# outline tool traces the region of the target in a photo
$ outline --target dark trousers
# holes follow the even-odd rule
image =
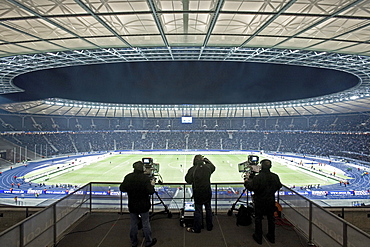
[[[260,205],[255,205],[254,209],[255,211],[255,235],[258,240],[262,240],[262,236],[263,232],[262,227],[262,220],[264,215],[268,216],[267,217],[268,225],[268,231],[267,235],[272,239],[275,239],[275,218],[274,216],[275,206],[271,207],[268,207]]]
[[[193,228],[195,232],[200,232],[203,224],[203,205],[205,206],[206,216],[206,220],[207,230],[212,230],[213,226],[212,210],[211,206],[211,202],[210,201],[203,204],[199,204],[195,203],[194,221],[194,225]]]

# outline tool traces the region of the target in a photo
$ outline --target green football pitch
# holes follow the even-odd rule
[[[185,183],[184,178],[188,169],[192,166],[192,162],[194,154],[179,153],[163,154],[151,152],[149,153],[141,153],[107,154],[98,158],[91,158],[82,165],[69,169],[65,169],[61,172],[56,172],[49,176],[40,177],[39,179],[32,179],[33,182],[49,184],[63,184],[82,185],[91,182],[121,182],[125,175],[133,171],[132,164],[136,161],[140,160],[144,157],[149,157],[153,158],[154,162],[159,164],[159,173],[162,178],[164,183]],[[271,156],[259,155],[260,159],[267,158],[271,159],[273,163],[272,171],[278,174],[283,184],[287,186],[323,185],[336,183],[338,182],[329,178],[305,171],[296,166],[289,165],[289,163]],[[238,170],[238,164],[247,160],[247,154],[234,154],[222,153],[218,154],[208,153],[203,154],[217,167],[211,178],[211,182],[216,183],[243,182],[242,174]],[[25,176],[26,179],[39,174],[57,170],[56,166],[60,167],[60,164],[56,165],[50,164],[47,168],[39,169]],[[330,173],[333,168],[327,165],[323,170]],[[337,176],[345,178],[341,171],[337,171]]]

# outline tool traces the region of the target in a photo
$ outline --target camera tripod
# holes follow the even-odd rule
[[[241,199],[246,190],[248,189],[244,188],[242,192],[235,202],[236,203],[233,203],[231,208],[229,209],[227,214],[228,216],[232,216],[232,214],[234,210],[238,211],[239,210],[235,208],[236,204],[239,202],[245,203],[248,204],[248,202],[249,196],[247,191],[246,196],[246,201],[242,201]]]
[[[164,202],[159,195],[157,191],[156,190],[152,196],[152,211],[150,215],[150,217],[152,217],[157,214],[162,213],[167,213],[167,217],[170,218],[172,218],[172,214],[169,210],[167,205]],[[160,205],[158,204],[162,204],[164,208],[164,210],[159,212],[154,212],[154,206],[156,205]],[[154,203],[154,194],[156,195],[160,202],[156,203]]]

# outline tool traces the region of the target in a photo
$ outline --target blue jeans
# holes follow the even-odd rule
[[[140,221],[139,215],[141,218],[143,229],[144,236],[145,238],[146,246],[150,245],[152,241],[151,232],[151,228],[149,220],[149,210],[148,212],[142,213],[130,213],[130,239],[133,246],[139,245],[138,244],[138,240],[137,236],[138,232],[138,225]]]
[[[195,203],[194,221],[194,225],[193,228],[195,232],[200,232],[203,224],[203,205],[205,206],[206,216],[206,220],[207,230],[212,230],[213,227],[211,202],[210,201],[208,202],[203,204],[199,204]]]

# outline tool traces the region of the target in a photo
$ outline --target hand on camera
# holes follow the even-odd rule
[[[157,179],[151,179],[151,185],[154,186],[155,186],[156,180]]]

